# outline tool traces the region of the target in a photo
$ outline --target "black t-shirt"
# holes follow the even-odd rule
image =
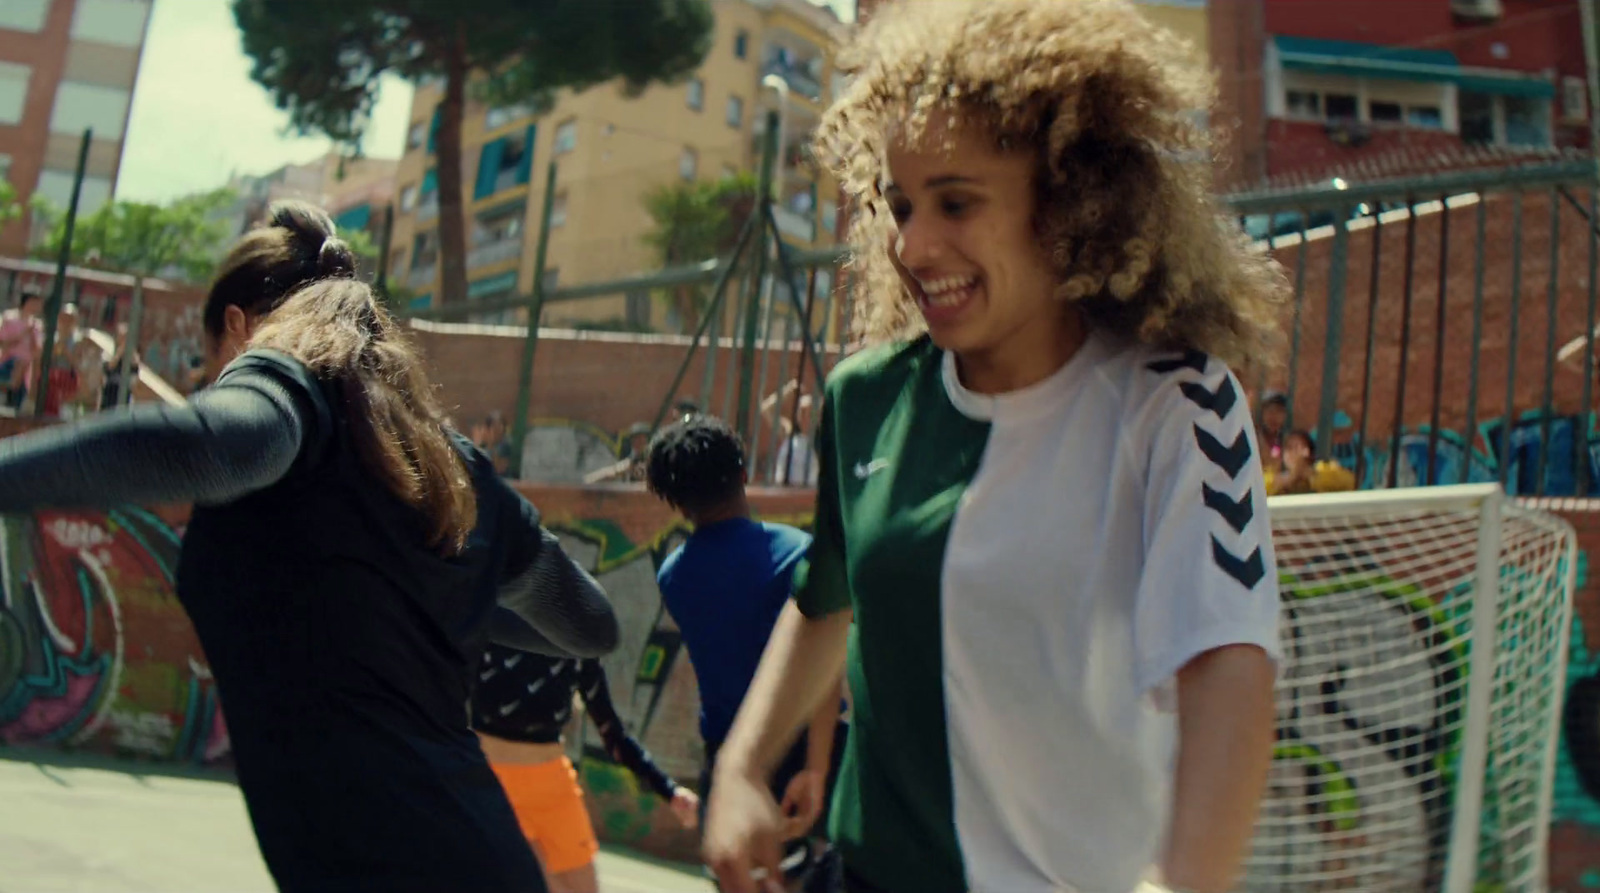
[[[183,545],[177,588],[211,662],[230,728],[239,778],[266,862],[284,891],[536,891],[545,887],[503,793],[465,721],[471,668],[484,645],[483,629],[511,557],[509,544],[537,537],[536,514],[503,485],[487,456],[458,439],[477,487],[479,519],[465,554],[447,560],[425,545],[424,520],[363,469],[344,430],[336,399],[302,365],[281,355],[251,353],[232,364],[218,385],[272,384],[291,395],[305,435],[291,471],[266,488],[222,505],[196,508]]]
[[[627,730],[612,701],[605,673],[599,660],[562,659],[531,654],[491,643],[485,650],[477,668],[470,706],[472,728],[503,740],[533,743],[557,743],[571,716],[575,691],[582,698],[590,717],[594,722],[609,758],[630,770],[642,784],[662,798],[670,801],[677,786],[675,781],[655,763],[648,751]]]

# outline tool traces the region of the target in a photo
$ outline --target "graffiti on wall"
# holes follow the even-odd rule
[[[213,761],[230,749],[211,674],[173,590],[180,531],[148,511],[129,508],[102,512],[49,512],[0,518],[0,742],[63,745],[185,761]]]
[[[1542,460],[1545,485],[1543,493],[1550,496],[1600,495],[1600,433],[1595,415],[1546,415],[1537,410],[1522,414],[1507,432],[1500,418],[1483,423],[1469,438],[1464,432],[1440,430],[1430,463],[1430,433],[1426,428],[1403,431],[1396,448],[1391,438],[1371,438],[1364,450],[1353,438],[1334,443],[1333,456],[1347,468],[1355,469],[1360,459],[1362,488],[1380,488],[1387,485],[1391,461],[1399,461],[1395,474],[1397,486],[1495,482],[1504,474],[1508,494],[1536,494]],[[1587,468],[1587,493],[1578,493],[1580,468]]]

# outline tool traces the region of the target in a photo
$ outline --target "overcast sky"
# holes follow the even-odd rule
[[[285,133],[287,115],[275,109],[267,92],[249,78],[249,61],[242,51],[228,0],[156,0],[135,91],[116,197],[155,202],[220,186],[234,173],[260,174],[317,157],[331,146],[326,139],[293,137]],[[413,89],[405,82],[391,78],[384,81],[365,148],[372,157],[397,157],[402,153]],[[853,8],[852,0],[832,0],[840,10]]]

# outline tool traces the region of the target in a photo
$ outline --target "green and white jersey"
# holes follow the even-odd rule
[[[1129,893],[1156,861],[1168,821],[1176,743],[1173,684],[1176,671],[1204,651],[1237,642],[1259,645],[1278,658],[1278,595],[1262,477],[1250,416],[1237,381],[1222,364],[1197,353],[1173,354],[1095,334],[1061,370],[1025,391],[983,396],[961,386],[953,358],[927,340],[866,351],[843,361],[828,382],[818,445],[821,464],[814,544],[796,576],[796,601],[808,617],[854,608],[847,669],[855,716],[831,817],[832,833],[853,873],[888,890],[922,893]]]

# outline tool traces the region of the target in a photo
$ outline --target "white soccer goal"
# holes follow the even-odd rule
[[[1280,498],[1269,501],[1283,596],[1284,671],[1277,692],[1279,741],[1242,891],[1306,891],[1544,893],[1546,852],[1577,551],[1571,525],[1550,515],[1517,507],[1492,484]]]

